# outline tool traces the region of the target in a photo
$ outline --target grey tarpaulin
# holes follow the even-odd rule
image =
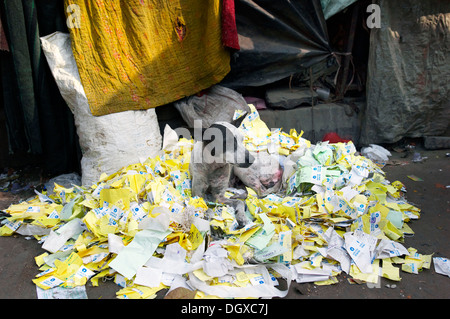
[[[321,5],[323,10],[324,16],[326,20],[330,18],[330,17],[343,10],[358,0],[321,0]]]
[[[231,62],[231,71],[220,84],[228,87],[261,86],[287,77],[329,57],[331,53],[326,23],[323,14],[320,0],[235,0],[235,8],[236,22],[239,39],[240,50]]]
[[[367,87],[367,107],[362,126],[361,139],[362,144],[377,143],[392,143],[398,141],[404,137],[419,137],[443,134],[449,125],[450,117],[450,0],[430,0],[426,1],[408,0],[391,1],[383,0],[378,0],[381,10],[381,29],[371,29],[370,48]]]

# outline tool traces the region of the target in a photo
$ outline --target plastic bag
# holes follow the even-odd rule
[[[383,147],[375,144],[370,144],[369,147],[363,147],[361,150],[361,154],[366,157],[368,158],[377,164],[384,166],[387,161],[389,160],[389,156],[393,155],[387,150]]]
[[[54,193],[53,190],[55,186],[55,183],[66,188],[70,188],[74,185],[81,185],[81,177],[76,173],[70,173],[68,174],[64,174],[51,178],[46,184],[45,182],[45,186],[47,190],[47,195],[51,195]]]
[[[173,104],[180,113],[182,117],[189,127],[194,127],[194,120],[202,120],[202,128],[209,128],[213,123],[222,121],[231,123],[236,110],[242,110],[247,112],[251,111],[241,94],[231,89],[217,85],[214,85],[203,94],[194,95],[180,100]]]

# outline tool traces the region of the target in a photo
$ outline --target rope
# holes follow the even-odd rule
[[[341,56],[349,56],[350,58],[350,62],[352,66],[352,77],[349,83],[345,88],[343,93],[345,93],[353,82],[355,74],[355,67],[353,61],[353,57],[351,52],[336,52],[334,51],[330,53],[332,54],[330,55],[334,56],[338,64],[338,69],[335,76],[334,80],[334,84],[336,87],[337,83],[337,78],[340,72],[341,66],[342,68],[341,61]]]

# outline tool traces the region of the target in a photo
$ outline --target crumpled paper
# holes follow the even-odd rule
[[[88,281],[97,287],[102,278],[113,278],[120,288],[117,293],[118,298],[156,298],[156,293],[164,289],[171,291],[179,287],[195,291],[195,298],[285,297],[291,282],[314,282],[318,285],[338,283],[336,276],[343,272],[363,282],[377,282],[380,275],[393,280],[400,280],[396,264],[401,264],[401,270],[414,273],[430,267],[431,255],[420,255],[415,249],[402,246],[406,237],[414,234],[407,221],[420,218],[420,209],[408,203],[404,196],[404,186],[400,181],[389,182],[381,168],[366,157],[358,155],[352,142],[331,144],[327,142],[312,144],[295,131],[268,130],[251,104],[252,112],[247,115],[240,128],[244,133],[246,146],[252,150],[279,156],[280,165],[284,167],[282,188],[261,198],[254,189],[247,187],[244,201],[250,222],[240,229],[233,208],[219,203],[206,202],[203,198],[191,196],[191,179],[189,165],[193,140],[165,138],[167,148],[163,148],[158,156],[125,167],[110,175],[102,174],[98,182],[89,187],[75,185],[69,188],[56,184],[51,195],[37,192],[35,197],[6,209],[7,217],[3,219],[0,235],[7,236],[24,231],[38,240],[46,252],[35,258],[41,272],[32,281],[42,290],[59,287],[71,288],[85,285]],[[289,283],[286,290],[277,289],[281,277]],[[230,188],[225,196],[242,195],[239,190]]]

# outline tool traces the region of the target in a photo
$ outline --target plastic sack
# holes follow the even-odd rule
[[[251,111],[242,95],[231,89],[217,85],[210,87],[204,94],[194,95],[180,100],[174,103],[175,108],[179,111],[182,117],[189,127],[194,127],[194,120],[202,120],[202,128],[209,128],[213,123],[222,121],[230,123],[233,119],[236,110]]]
[[[383,147],[375,144],[370,144],[369,147],[363,147],[361,150],[361,155],[362,155],[368,158],[377,164],[384,166],[387,161],[389,160],[389,156],[393,155],[387,150]]]
[[[55,186],[55,183],[66,188],[70,188],[74,185],[81,185],[81,177],[76,173],[68,173],[70,174],[65,174],[59,175],[50,179],[47,183],[44,184],[47,190],[47,195],[51,195],[55,193],[53,190]]]
[[[76,63],[72,52],[69,34],[57,32],[41,38],[42,48],[61,94],[74,115],[75,123],[82,153],[81,167],[82,173],[82,184],[88,186],[96,183],[102,173],[112,174],[123,167],[144,160],[149,157],[155,156],[160,149],[162,140],[156,114],[154,109],[120,112],[97,117],[92,115],[79,75]]]

